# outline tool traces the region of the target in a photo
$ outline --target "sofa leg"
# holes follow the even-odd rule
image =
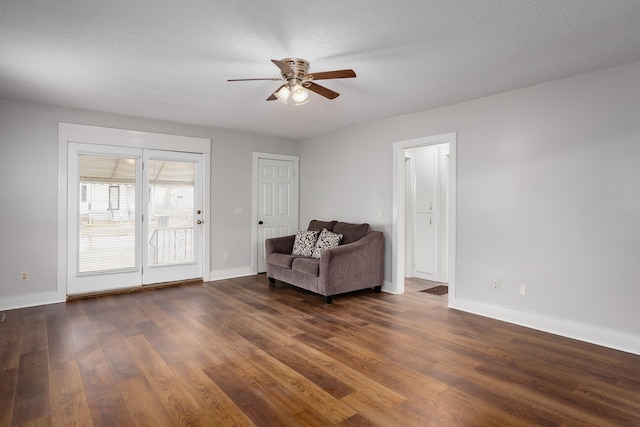
[[[331,304],[332,302],[332,296],[325,296],[325,303],[327,304]]]
[[[376,293],[380,293],[381,291],[381,287],[382,287],[380,284],[379,286],[375,286],[374,288],[374,292]]]
[[[268,277],[268,280],[270,285],[274,285],[275,283],[275,279],[271,277]]]

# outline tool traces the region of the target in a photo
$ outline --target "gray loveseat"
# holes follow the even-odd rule
[[[308,229],[320,232],[323,228],[343,236],[339,246],[324,250],[319,258],[292,255],[295,235],[266,239],[267,276],[271,284],[278,280],[313,292],[325,296],[326,303],[331,303],[334,295],[373,287],[376,292],[380,292],[384,277],[384,233],[372,230],[369,224],[353,224],[335,221],[327,222],[312,220]]]

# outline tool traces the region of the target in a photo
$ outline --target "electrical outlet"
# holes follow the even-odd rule
[[[28,273],[27,271],[23,271],[21,274],[21,281],[28,281]]]
[[[500,289],[500,284],[498,279],[494,279],[492,282],[492,290],[495,291],[499,291]]]
[[[222,259],[223,261],[227,261],[229,257],[228,256],[228,252],[226,251],[225,250],[222,254]]]
[[[519,284],[519,295],[522,296],[526,296],[526,285],[524,284]]]

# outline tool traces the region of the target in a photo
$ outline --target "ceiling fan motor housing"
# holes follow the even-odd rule
[[[297,58],[286,58],[281,60],[292,68],[293,73],[289,74],[282,72],[282,77],[288,82],[289,86],[293,86],[297,84],[301,84],[307,81],[311,80],[311,76],[307,76],[309,67],[309,62],[303,59]]]

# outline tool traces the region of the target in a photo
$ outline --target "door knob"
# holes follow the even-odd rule
[[[264,222],[260,220],[258,223],[260,225],[264,224]]]

